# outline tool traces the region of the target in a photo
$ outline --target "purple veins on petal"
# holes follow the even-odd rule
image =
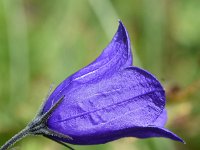
[[[167,114],[165,108],[165,102],[166,102],[164,89],[157,79],[153,75],[142,69],[132,66],[132,58],[130,40],[127,31],[120,20],[118,29],[109,45],[105,48],[100,56],[93,62],[64,80],[53,92],[48,99],[44,107],[43,112],[48,111],[56,101],[58,101],[65,94],[64,100],[62,102],[49,118],[48,123],[48,128],[69,136],[73,138],[73,140],[61,139],[54,137],[49,137],[65,142],[76,144],[88,145],[91,144],[101,144],[124,137],[136,137],[140,138],[159,137],[164,137],[183,142],[178,136],[164,128],[164,126],[167,120]]]
[[[59,115],[59,120],[56,116],[57,120],[53,117],[54,121],[51,123],[62,122],[66,122],[66,125],[70,121],[76,122],[81,126],[82,122],[84,126],[88,120],[87,126],[93,126],[91,121],[94,116],[99,116],[103,119],[98,120],[96,124],[106,123],[110,120],[125,114],[131,119],[133,125],[140,125],[149,124],[156,120],[164,108],[165,102],[164,92],[160,84],[152,77],[147,73],[140,69],[135,67],[129,67],[122,71],[117,72],[112,76],[108,78],[105,77],[98,82],[83,84],[79,86],[73,87],[69,93],[65,93],[66,97],[61,106],[55,111],[54,115]],[[60,113],[64,111],[68,114],[61,116]],[[87,119],[82,120],[81,116],[89,117]]]
[[[166,109],[163,109],[162,113],[160,115],[155,121],[152,125],[159,127],[164,127],[167,121],[167,113]]]

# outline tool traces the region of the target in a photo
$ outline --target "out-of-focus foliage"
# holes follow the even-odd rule
[[[51,0],[1,0],[0,3],[0,145],[25,126],[33,117],[45,97],[49,87],[53,81],[56,85],[69,75],[86,65],[96,58],[109,41],[117,29],[118,24],[117,19],[121,19],[128,29],[134,49],[134,63],[141,66],[154,74],[161,80],[165,87],[167,94],[167,104],[169,119],[167,126],[173,131],[179,135],[186,141],[186,145],[166,139],[156,138],[157,139],[140,140],[133,138],[126,138],[103,145],[91,146],[74,146],[74,148],[82,150],[95,149],[116,150],[120,149],[131,150],[137,150],[141,149],[148,150],[180,150],[198,150],[200,147],[200,130],[199,126],[200,122],[200,95],[198,91],[200,90],[200,0],[128,0],[124,1],[120,0],[84,0],[80,1],[70,0],[61,0],[57,1]],[[65,149],[64,147],[47,139],[40,137],[28,137],[16,145],[23,149],[30,150],[41,149]]]

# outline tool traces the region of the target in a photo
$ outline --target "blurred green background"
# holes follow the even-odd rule
[[[109,150],[117,150],[121,149],[128,150],[200,150],[200,54],[200,0],[128,0],[124,1],[120,0],[83,0],[79,1],[71,0],[0,0],[0,146],[12,136],[26,125],[34,116],[47,93],[51,82],[57,85],[65,78],[79,69],[85,66],[97,57],[106,46],[116,31],[118,26],[118,19],[122,20],[129,32],[133,48],[134,64],[143,68],[153,73],[160,79],[166,90],[167,96],[167,106],[169,117],[167,128],[175,132],[186,141],[187,145],[167,139],[161,138],[155,138],[143,140],[132,138],[125,138],[104,145],[90,146],[72,146],[78,150],[98,150],[102,149]],[[66,148],[43,137],[28,137],[15,145],[18,149],[27,150],[64,150]]]

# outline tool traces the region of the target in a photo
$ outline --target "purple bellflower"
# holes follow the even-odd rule
[[[73,74],[62,82],[47,98],[34,120],[29,123],[26,128],[9,140],[0,150],[5,150],[11,146],[11,145],[27,135],[42,135],[68,147],[69,149],[74,149],[64,143],[83,145],[101,144],[125,137],[150,138],[151,137],[163,137],[182,142],[184,142],[182,139],[164,127],[167,120],[167,115],[165,107],[165,92],[162,86],[154,76],[148,72],[138,67],[132,66],[132,58],[130,41],[127,30],[120,20],[119,22],[119,26],[117,31],[109,45],[104,49],[102,53],[97,59],[87,66]]]

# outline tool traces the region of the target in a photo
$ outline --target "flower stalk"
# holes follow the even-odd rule
[[[6,150],[12,146],[17,142],[24,138],[25,137],[29,135],[29,128],[25,127],[27,128],[25,128],[15,135],[3,145],[0,149],[1,150]]]
[[[62,101],[64,97],[64,96],[58,100],[46,113],[42,114],[41,113],[41,109],[39,112],[33,120],[22,130],[5,143],[0,149],[1,150],[6,150],[11,147],[17,142],[24,138],[25,137],[29,135],[42,135],[48,138],[50,138],[47,136],[51,136],[66,139],[72,140],[72,138],[70,136],[66,135],[63,134],[48,128],[47,126],[47,122],[49,118],[52,114],[55,109],[59,106]],[[56,142],[61,144],[65,146],[71,150],[73,150],[74,149],[64,143],[60,142],[61,141],[53,140]]]

